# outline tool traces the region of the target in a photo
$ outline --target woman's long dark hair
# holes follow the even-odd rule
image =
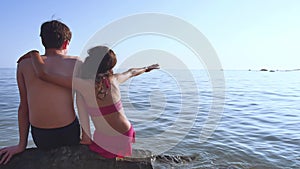
[[[116,65],[117,61],[115,53],[112,50],[105,46],[97,46],[88,50],[88,56],[82,66],[81,73],[81,78],[86,79],[95,79],[95,85],[97,92],[98,90],[97,98],[99,99],[103,99],[107,94],[108,90],[110,87],[109,78],[113,73],[112,68]],[[106,85],[106,87],[103,86]]]

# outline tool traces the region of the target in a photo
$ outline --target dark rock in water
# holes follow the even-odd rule
[[[90,151],[88,147],[83,145],[79,145],[81,146],[63,147],[46,151],[40,150],[35,148],[31,148],[13,157],[8,164],[4,165],[0,165],[0,169],[152,169],[151,160],[152,156],[149,153],[136,150],[133,151],[133,154],[137,154],[140,158],[135,158],[135,155],[121,159],[106,159]]]
[[[179,164],[192,162],[193,161],[198,157],[196,156],[176,156],[172,155],[174,156],[164,155],[158,155],[154,157],[156,161],[158,161],[168,163],[179,163]]]
[[[171,155],[159,155],[153,156],[152,164],[154,168],[194,168],[193,166],[193,162],[199,160],[199,155],[194,154],[194,155],[185,156]]]

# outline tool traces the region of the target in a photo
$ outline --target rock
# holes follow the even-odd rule
[[[21,153],[13,157],[8,164],[4,165],[0,165],[0,169],[152,169],[151,161],[152,155],[146,152],[135,150],[133,151],[133,157],[128,157],[121,159],[106,159],[91,151],[90,151],[88,147],[84,145],[79,145],[81,146],[62,147],[50,150],[40,150],[36,148],[32,148],[28,149]],[[134,154],[139,154],[139,158],[135,158]]]

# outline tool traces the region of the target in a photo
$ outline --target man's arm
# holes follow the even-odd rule
[[[0,150],[0,155],[2,155],[2,159],[0,160],[0,164],[6,164],[11,158],[14,155],[24,151],[26,149],[28,136],[29,130],[29,112],[28,108],[27,95],[25,81],[20,69],[19,65],[18,63],[17,74],[17,81],[19,90],[20,98],[20,103],[18,111],[18,115],[19,135],[19,144],[14,146],[4,148]]]
[[[119,83],[122,83],[126,81],[130,78],[136,76],[137,76],[145,72],[149,72],[153,70],[154,69],[159,69],[159,65],[158,64],[154,64],[152,65],[147,67],[141,68],[132,68],[125,72],[118,74],[116,74],[116,77]]]
[[[26,149],[29,129],[29,110],[28,106],[27,93],[26,86],[23,74],[22,73],[19,68],[19,64],[18,66],[17,71],[17,80],[20,96],[20,104],[18,112],[19,131],[19,133],[20,139],[19,144],[24,151]]]

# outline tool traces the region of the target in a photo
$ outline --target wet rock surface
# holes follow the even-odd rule
[[[90,151],[88,147],[83,145],[79,145],[81,146],[63,147],[46,151],[40,150],[35,148],[31,148],[19,154],[14,156],[8,164],[4,165],[0,165],[0,169],[103,169],[151,169],[153,168],[151,164],[152,156],[149,152],[137,150],[133,150],[133,157],[128,157],[121,159],[106,159]]]

